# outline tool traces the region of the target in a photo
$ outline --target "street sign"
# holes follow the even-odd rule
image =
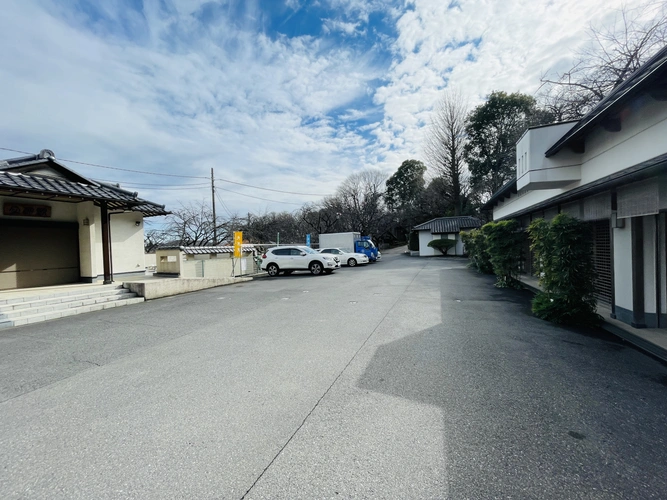
[[[243,233],[240,231],[235,231],[234,234],[234,257],[239,258],[242,256],[241,250],[242,252]]]
[[[310,247],[311,245],[311,234],[306,234],[306,246]]]

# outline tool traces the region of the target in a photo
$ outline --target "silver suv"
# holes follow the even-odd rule
[[[295,271],[310,271],[312,275],[330,274],[336,269],[340,269],[340,259],[332,255],[323,255],[306,246],[281,246],[268,249],[262,256],[262,260],[261,269],[266,270],[270,277],[276,277],[281,272],[288,275]]]

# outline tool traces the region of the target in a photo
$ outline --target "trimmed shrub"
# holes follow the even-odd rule
[[[540,219],[533,222],[528,229],[540,281],[543,290],[536,295],[533,301],[532,310],[537,317],[559,324],[591,326],[599,324],[602,319],[596,312],[596,300],[594,296],[594,284],[595,274],[594,270],[591,232],[586,223],[566,214],[559,214],[550,223]]]
[[[493,267],[491,263],[487,248],[486,236],[484,234],[480,229],[474,229],[467,231],[462,231],[460,234],[465,247],[465,252],[467,253],[470,260],[469,266],[481,273],[488,274],[493,274]]]
[[[427,246],[438,250],[444,255],[446,255],[448,251],[456,245],[456,240],[444,239],[437,239],[429,241]]]
[[[419,251],[419,236],[417,231],[411,231],[409,237],[408,246],[408,250],[413,251]]]
[[[491,222],[484,225],[481,230],[486,237],[487,249],[494,274],[496,274],[497,278],[496,286],[500,288],[508,287],[517,288],[521,288],[521,284],[518,279],[520,270],[521,248],[523,234],[521,230],[519,222],[515,220],[508,220],[497,222]]]

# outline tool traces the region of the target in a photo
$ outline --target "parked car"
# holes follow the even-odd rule
[[[345,249],[337,248],[322,248],[317,251],[323,254],[333,255],[338,257],[340,259],[341,265],[346,265],[350,267],[354,267],[358,264],[368,264],[369,260],[368,256],[362,253],[350,252]]]
[[[319,235],[319,244],[320,248],[342,248],[355,253],[364,253],[368,257],[370,262],[375,262],[377,259],[378,249],[369,236],[363,236],[358,232],[347,232],[343,233],[323,233]]]
[[[279,273],[290,274],[295,271],[310,271],[312,275],[330,274],[336,269],[340,269],[340,259],[333,255],[327,255],[321,254],[309,247],[303,246],[282,246],[269,248],[262,256],[261,270],[266,270],[270,277],[278,276]]]

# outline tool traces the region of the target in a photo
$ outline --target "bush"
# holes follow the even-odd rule
[[[592,326],[599,324],[602,319],[596,312],[596,301],[594,295],[594,271],[591,233],[586,223],[566,214],[559,214],[550,223],[540,219],[533,222],[528,229],[539,277],[539,282],[543,289],[533,300],[532,311],[537,317],[559,324]]]
[[[520,288],[521,286],[518,277],[520,270],[521,246],[523,235],[517,220],[508,220],[507,221],[491,222],[484,225],[481,230],[486,237],[487,250],[490,262],[497,277],[496,286],[501,288],[506,287]]]
[[[476,269],[479,273],[489,274],[493,273],[493,269],[488,252],[487,247],[486,237],[480,229],[473,229],[468,231],[462,231],[460,234],[465,247],[465,251],[468,255],[470,262],[469,267]]]
[[[436,239],[429,242],[427,246],[439,250],[445,256],[449,250],[456,245],[456,240],[444,239]]]
[[[408,246],[408,250],[413,251],[419,251],[419,236],[417,231],[411,231],[409,237]]]

